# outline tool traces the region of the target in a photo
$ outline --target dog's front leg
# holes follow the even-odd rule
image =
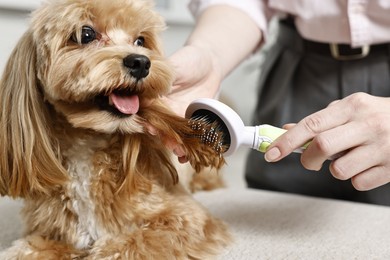
[[[189,259],[189,258],[180,246],[180,242],[178,233],[170,230],[161,230],[139,229],[127,235],[119,235],[115,237],[107,238],[96,241],[90,254],[86,259],[91,260],[141,260],[160,259],[171,260]]]
[[[153,259],[176,260],[192,260],[215,259],[217,255],[221,253],[224,248],[231,243],[231,237],[227,227],[222,221],[213,217],[197,202],[185,193],[181,195],[175,193],[172,198],[174,202],[171,206],[165,208],[158,214],[143,219],[141,225],[136,227],[130,232],[101,238],[93,244],[89,256],[85,259],[92,260],[148,260]]]
[[[85,252],[76,249],[69,245],[67,245],[58,241],[44,239],[44,238],[38,235],[33,235],[14,241],[12,246],[0,252],[0,260],[43,260],[41,259],[49,260],[66,260],[70,259],[74,260],[78,259],[82,259],[85,254]]]

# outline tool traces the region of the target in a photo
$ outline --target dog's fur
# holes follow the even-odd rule
[[[170,68],[162,56],[158,33],[165,27],[162,19],[152,8],[152,3],[145,0],[54,0],[46,3],[33,13],[31,26],[19,42],[11,56],[0,84],[0,195],[24,199],[25,205],[23,211],[26,222],[26,235],[0,254],[0,259],[209,259],[219,254],[231,239],[225,224],[210,215],[178,182],[178,175],[173,163],[171,151],[164,144],[165,140],[173,141],[184,148],[191,164],[198,172],[204,167],[220,167],[224,160],[211,149],[201,144],[193,134],[185,119],[177,116],[163,105],[159,97],[169,92],[173,76]],[[123,60],[131,54],[146,56],[151,64],[148,75],[134,76]],[[127,99],[140,100],[135,112],[121,113],[111,99],[122,99],[125,94]],[[87,26],[97,32],[83,31],[83,26]]]

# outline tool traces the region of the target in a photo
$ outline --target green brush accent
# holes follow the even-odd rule
[[[264,153],[272,142],[274,141],[280,136],[287,131],[287,130],[269,125],[261,125],[259,129],[259,136],[263,139],[258,148],[259,151]]]
[[[261,141],[259,146],[258,149],[260,152],[266,152],[270,144],[287,131],[287,130],[273,126],[269,125],[261,125],[259,128],[259,137],[260,137],[262,141]],[[311,142],[308,142],[302,146],[301,149],[305,150],[310,143]]]

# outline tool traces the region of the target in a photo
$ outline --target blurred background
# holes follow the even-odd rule
[[[222,84],[221,100],[233,108],[242,118],[245,124],[249,124],[256,98],[256,85],[260,64],[263,56],[259,53],[250,57],[233,72]],[[0,71],[2,72],[10,54],[19,39],[26,29],[29,23],[29,13],[40,5],[41,0],[0,0],[0,28],[1,32],[0,43]],[[187,1],[183,0],[155,0],[156,8],[161,15],[165,18],[168,28],[162,35],[166,55],[170,55],[184,44],[187,37],[191,31],[194,21],[187,8]],[[247,154],[247,149],[240,149],[237,153],[227,158],[227,165],[224,170],[224,174],[228,186],[245,187],[243,172],[246,152]]]

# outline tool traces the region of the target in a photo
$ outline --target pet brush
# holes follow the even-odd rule
[[[206,144],[213,147],[216,152],[225,156],[231,155],[241,146],[252,148],[261,152],[265,152],[270,144],[287,130],[266,124],[255,126],[245,126],[242,120],[235,111],[225,104],[214,99],[202,98],[193,101],[187,108],[185,116],[189,119],[189,123],[194,131],[198,133],[201,141]],[[294,152],[301,152],[309,145],[307,144]]]

